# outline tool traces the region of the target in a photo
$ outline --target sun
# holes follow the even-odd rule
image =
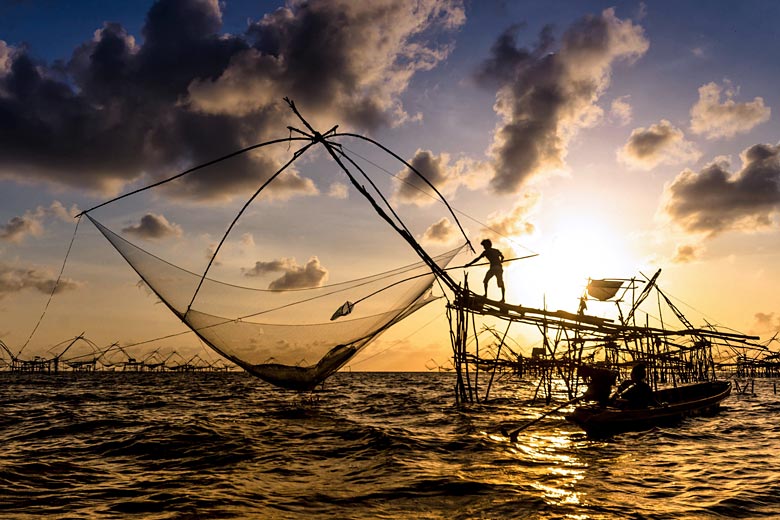
[[[509,300],[527,306],[545,306],[549,309],[576,311],[589,279],[608,278],[624,278],[635,274],[633,262],[626,242],[613,227],[595,218],[578,215],[559,220],[554,232],[545,237],[539,237],[534,249],[540,254],[534,258],[514,263],[507,268],[505,275]]]

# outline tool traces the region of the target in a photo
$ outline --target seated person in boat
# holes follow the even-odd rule
[[[620,408],[637,409],[646,408],[650,406],[659,406],[652,389],[646,381],[646,363],[639,363],[632,368],[630,379],[620,384],[616,392],[611,399],[612,404]]]
[[[594,401],[603,406],[609,405],[611,389],[615,383],[618,374],[617,372],[606,368],[589,365],[580,365],[577,371],[578,375],[584,379],[587,384],[587,388],[581,399],[585,401]]]

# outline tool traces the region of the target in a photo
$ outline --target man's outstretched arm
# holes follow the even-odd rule
[[[469,266],[476,263],[477,262],[485,256],[485,253],[483,252],[477,257],[471,261],[466,264],[465,265],[465,266]]]

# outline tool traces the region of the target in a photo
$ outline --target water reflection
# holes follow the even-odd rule
[[[538,481],[532,483],[531,487],[539,492],[542,499],[550,505],[561,505],[576,506],[581,504],[583,495],[577,488],[580,481],[584,479],[587,464],[580,460],[574,450],[574,443],[569,432],[560,432],[546,434],[531,434],[519,439],[516,445],[517,453],[528,462],[540,465],[537,477]]]
[[[525,396],[485,403],[466,409],[451,406],[451,376],[339,374],[317,404],[300,406],[292,395],[260,386],[252,379],[235,375],[175,377],[95,374],[68,381],[47,378],[42,381],[0,377],[1,439],[0,475],[6,485],[0,492],[1,518],[28,518],[30,506],[59,519],[127,515],[131,506],[146,519],[203,518],[464,518],[605,519],[638,518],[678,520],[773,517],[780,515],[780,462],[776,455],[780,447],[779,401],[771,386],[755,384],[760,397],[732,396],[720,416],[688,420],[679,427],[624,434],[594,441],[556,413],[520,432],[516,443],[496,432],[501,424],[511,430],[539,417],[545,408],[529,404],[535,387],[527,386]]]

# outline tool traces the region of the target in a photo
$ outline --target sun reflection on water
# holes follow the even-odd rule
[[[519,458],[538,466],[537,477],[536,481],[530,484],[531,488],[538,490],[542,499],[550,505],[579,506],[584,505],[585,494],[578,489],[578,485],[586,476],[587,463],[583,462],[576,454],[576,447],[568,432],[555,432],[542,434],[531,434],[524,438],[519,439],[515,446],[515,452]],[[588,515],[571,515],[566,518],[588,518]]]

